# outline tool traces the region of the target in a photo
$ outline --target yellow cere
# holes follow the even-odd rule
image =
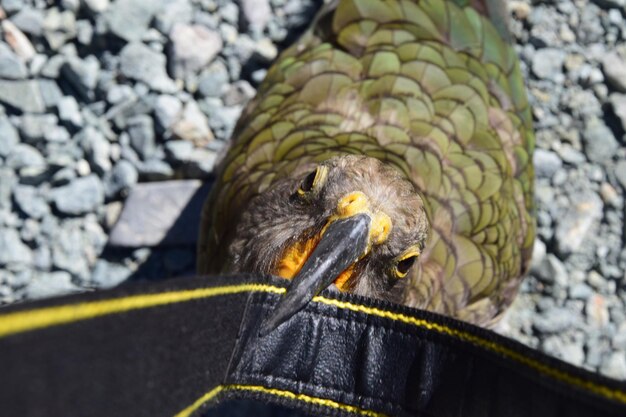
[[[386,213],[382,212],[372,213],[370,210],[369,198],[362,191],[357,191],[348,194],[340,199],[337,208],[337,213],[339,218],[344,218],[351,217],[360,213],[368,213],[372,219],[369,237],[371,244],[381,244],[385,242],[391,232],[392,226],[392,220]]]
[[[367,197],[364,193],[360,191],[356,191],[348,194],[340,199],[337,208],[338,215],[342,218],[351,217],[357,214],[367,212],[369,209],[369,201]]]

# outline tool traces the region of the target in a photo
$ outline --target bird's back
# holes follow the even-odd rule
[[[534,144],[530,112],[516,54],[507,41],[503,21],[494,26],[486,16],[504,17],[502,4],[495,1],[393,0],[342,0],[325,8],[302,39],[283,53],[271,68],[256,97],[245,110],[234,132],[232,145],[220,167],[215,188],[205,211],[199,251],[199,272],[219,271],[225,245],[231,238],[240,212],[260,193],[285,176],[342,153],[363,154],[381,159],[404,173],[422,194],[432,228],[431,236],[405,292],[405,304],[426,308],[480,324],[487,324],[510,304],[528,263],[534,237],[531,154]]]

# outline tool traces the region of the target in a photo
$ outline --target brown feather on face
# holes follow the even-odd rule
[[[383,213],[389,217],[392,226],[386,239],[381,244],[373,244],[370,252],[342,274],[336,283],[341,289],[362,295],[394,300],[390,289],[401,280],[394,268],[409,255],[420,252],[425,245],[429,227],[422,200],[412,184],[394,168],[385,165],[377,159],[364,156],[345,155],[332,158],[309,170],[276,182],[273,186],[253,199],[243,214],[233,241],[229,248],[229,270],[236,272],[270,273],[275,274],[291,269],[296,274],[319,239],[330,219],[337,215],[337,207],[342,198],[356,192],[364,193],[372,213]],[[324,172],[324,178],[317,184],[316,174],[319,170]]]

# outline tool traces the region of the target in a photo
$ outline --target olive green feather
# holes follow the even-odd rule
[[[387,0],[341,0],[325,8],[302,39],[281,54],[240,119],[234,132],[232,146],[219,167],[216,184],[205,210],[198,255],[200,272],[217,272],[223,267],[225,245],[234,231],[237,218],[252,198],[270,187],[273,182],[314,161],[319,162],[341,153],[367,154],[398,168],[415,184],[424,199],[432,233],[405,294],[405,303],[482,324],[489,322],[510,304],[529,261],[534,237],[532,152],[534,145],[530,111],[518,62],[506,31],[506,10],[501,1]]]

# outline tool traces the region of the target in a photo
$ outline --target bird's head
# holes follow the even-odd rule
[[[395,169],[371,157],[346,155],[332,158],[282,181],[257,197],[244,215],[239,227],[248,233],[238,233],[242,238],[234,246],[234,260],[240,264],[239,270],[274,274],[292,281],[285,296],[270,319],[263,325],[266,333],[303,308],[310,299],[332,284],[339,290],[377,298],[392,299],[392,288],[403,281],[424,248],[429,226],[422,200],[413,185]]]

